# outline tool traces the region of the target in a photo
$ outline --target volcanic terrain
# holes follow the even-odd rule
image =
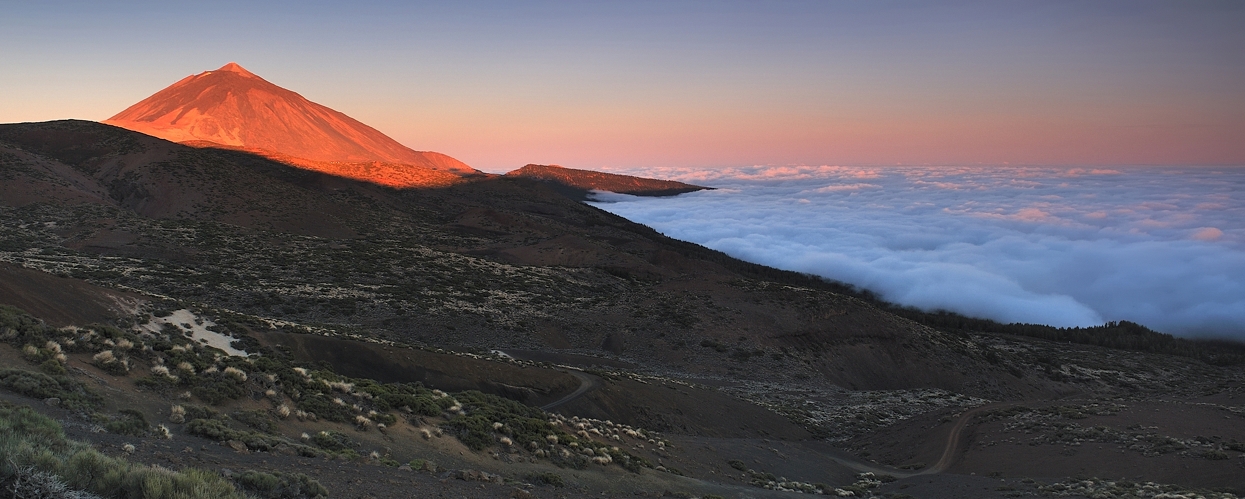
[[[304,474],[297,497],[315,497],[314,479],[333,497],[792,497],[803,492],[861,497],[1155,497],[1233,497],[1245,488],[1245,357],[1238,346],[1179,340],[1127,322],[1076,330],[1010,325],[895,307],[841,284],[752,264],[670,237],[580,202],[587,189],[667,195],[693,186],[638,182],[576,170],[531,166],[501,177],[431,160],[362,125],[232,65],[184,80],[122,113],[106,124],[75,120],[0,125],[0,348],[0,409],[7,422],[30,406],[103,454],[175,470],[201,468],[256,497],[283,497],[262,484]],[[417,181],[383,182],[401,171]]]

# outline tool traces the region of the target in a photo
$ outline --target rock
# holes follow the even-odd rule
[[[44,403],[49,406],[56,407],[61,404],[61,399],[56,397],[52,397],[44,400]]]
[[[400,471],[413,471],[413,468],[408,464],[403,464],[396,468]]]
[[[522,489],[515,489],[512,495],[512,499],[535,499],[535,496],[530,491]]]
[[[247,448],[246,444],[238,440],[230,440],[226,443],[229,447],[238,452],[247,452]]]

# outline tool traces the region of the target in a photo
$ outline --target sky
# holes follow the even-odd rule
[[[927,310],[948,310],[1007,323],[1035,323],[1066,327],[1100,325],[1107,321],[1129,320],[1169,334],[1245,340],[1245,196],[1245,167],[1124,167],[1108,168],[989,166],[891,166],[880,167],[790,166],[661,170],[681,180],[719,188],[666,198],[640,198],[609,193],[598,194],[596,206],[650,226],[670,236],[714,248],[748,261],[823,276],[873,291],[886,300]],[[630,169],[628,173],[653,174],[653,169]]]
[[[369,124],[414,149],[441,151],[485,171],[506,171],[532,162],[587,168],[711,168],[756,165],[1034,164],[1057,165],[1245,165],[1245,1],[1061,1],[861,2],[831,1],[609,2],[141,2],[0,0],[0,123],[71,118],[103,120],[185,76],[235,62],[270,81]]]

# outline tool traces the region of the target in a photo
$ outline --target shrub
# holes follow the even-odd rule
[[[223,374],[234,379],[239,382],[245,382],[248,378],[247,374],[243,371],[235,367],[226,367],[223,372]]]
[[[327,498],[329,491],[315,480],[302,473],[287,474],[283,473],[268,473],[251,470],[241,474],[235,481],[246,490],[254,493],[263,498],[274,499],[308,499]]]
[[[383,424],[387,426],[391,426],[397,422],[397,417],[388,413],[376,414],[372,419],[379,424]]]
[[[111,350],[104,350],[99,352],[92,357],[92,364],[110,374],[117,375],[126,375],[129,371],[129,367],[128,360],[123,357],[119,357]]]
[[[492,419],[478,414],[456,418],[445,425],[454,430],[458,439],[465,445],[474,450],[482,450],[493,443]]]
[[[331,452],[341,452],[349,450],[353,447],[353,442],[344,435],[336,432],[328,431],[322,431],[312,436],[311,441],[314,445]]]
[[[201,375],[194,378],[194,387],[190,390],[194,396],[212,405],[217,405],[227,399],[236,399],[246,394],[244,384],[233,377],[214,373],[209,375]]]
[[[103,403],[103,399],[100,395],[84,385],[63,375],[51,376],[46,374],[18,369],[0,369],[0,386],[25,396],[42,399],[55,397],[61,399],[61,404],[69,409],[77,411],[88,411],[99,407]]]
[[[209,407],[187,405],[189,406],[175,406],[181,408],[180,412],[182,413],[185,420],[204,419],[227,419],[217,411]],[[176,409],[172,409],[173,414],[179,411]]]
[[[275,422],[267,412],[262,410],[252,410],[248,411],[240,411],[236,412],[231,415],[233,419],[261,432],[270,433],[274,431],[275,427]]]
[[[105,428],[112,433],[126,435],[142,436],[147,434],[149,430],[149,425],[143,413],[139,411],[131,409],[122,409],[119,416],[105,424]]]
[[[40,471],[33,467],[18,468],[8,482],[4,484],[4,489],[12,499],[100,499],[99,496],[82,491],[70,490],[61,479],[55,475]]]
[[[55,376],[60,375],[66,375],[68,372],[60,361],[53,359],[49,359],[40,364],[40,370],[46,374]]]
[[[565,486],[565,480],[559,475],[552,472],[544,472],[540,473],[532,474],[526,477],[527,480],[534,484],[541,485],[548,485],[561,488]]]
[[[298,401],[298,405],[301,410],[316,414],[318,418],[336,422],[352,422],[356,414],[354,410],[347,405],[341,405],[333,403],[332,399],[322,394],[317,394],[313,396],[307,396]]]
[[[457,400],[470,415],[453,418],[445,426],[455,432],[460,441],[474,450],[480,450],[493,444],[495,430],[492,423],[499,422],[509,431],[512,440],[520,442],[545,441],[550,429],[544,412],[537,408],[525,405],[516,401],[476,391],[458,393],[455,397],[447,397],[438,400]],[[565,442],[571,442],[576,440],[558,429],[553,433]]]

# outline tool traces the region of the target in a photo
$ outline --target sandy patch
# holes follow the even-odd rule
[[[246,357],[250,355],[245,351],[234,348],[230,345],[236,338],[207,329],[216,324],[209,319],[198,316],[186,308],[172,312],[168,317],[154,318],[139,328],[158,334],[164,324],[170,324],[191,335],[194,340],[201,344],[222,350],[229,355]]]

